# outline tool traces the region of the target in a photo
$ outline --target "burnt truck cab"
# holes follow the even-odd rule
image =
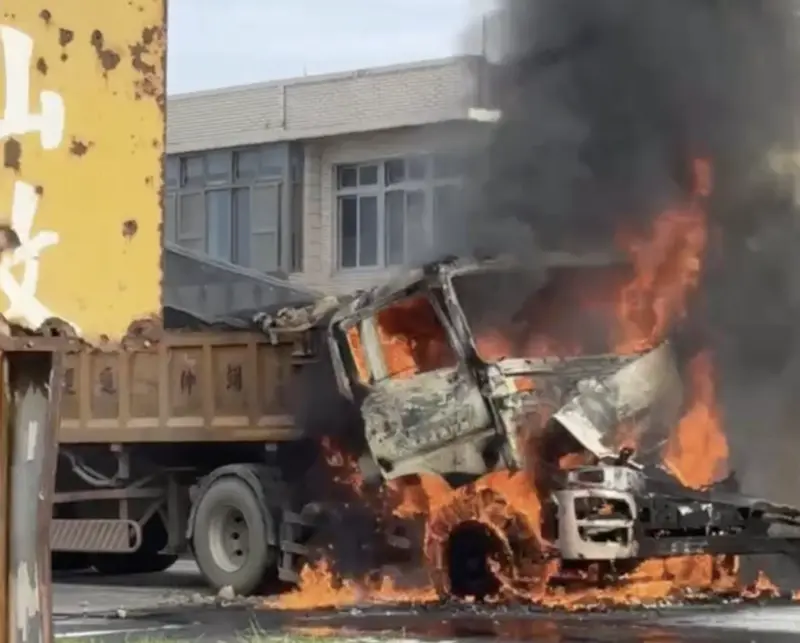
[[[554,272],[607,266],[614,260],[605,255],[577,257],[550,253],[536,267],[524,267],[503,259],[481,261],[454,259],[412,270],[384,286],[356,296],[332,315],[327,338],[340,393],[360,409],[368,451],[361,460],[365,475],[387,480],[411,474],[434,473],[457,485],[498,469],[516,470],[524,468],[526,453],[523,433],[546,409],[583,447],[603,461],[618,458],[611,432],[628,417],[666,402],[677,408],[681,383],[667,346],[643,355],[594,354],[587,356],[544,355],[540,357],[523,357],[498,351],[488,357],[479,345],[498,325],[508,327],[523,300],[543,290]]]

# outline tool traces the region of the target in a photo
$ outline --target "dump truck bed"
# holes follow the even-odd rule
[[[85,348],[67,355],[59,437],[61,443],[97,443],[283,441],[299,437],[287,408],[289,379],[291,375],[293,346],[287,343],[272,345],[263,334],[255,332],[210,330],[197,332],[167,331],[151,346],[110,351]]]

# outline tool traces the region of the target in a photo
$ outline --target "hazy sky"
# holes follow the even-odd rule
[[[461,36],[473,17],[478,15],[488,0],[169,0],[168,82],[170,94],[303,75],[347,70],[447,56],[459,52]]]

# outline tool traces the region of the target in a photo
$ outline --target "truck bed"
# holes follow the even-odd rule
[[[275,441],[296,439],[299,435],[287,408],[288,387],[291,375],[293,346],[289,344],[272,345],[263,334],[243,331],[167,331],[160,340],[147,348],[121,349],[110,352],[87,347],[66,356],[59,439],[61,443],[135,443],[158,442]]]

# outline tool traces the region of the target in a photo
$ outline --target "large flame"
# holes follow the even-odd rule
[[[557,566],[546,559],[552,547],[542,530],[543,502],[548,497],[538,466],[536,434],[529,436],[530,471],[493,473],[468,486],[455,490],[434,475],[392,482],[382,493],[389,510],[399,517],[422,516],[425,520],[424,554],[430,571],[429,581],[417,588],[402,589],[388,576],[367,581],[337,581],[328,562],[304,569],[299,589],[272,603],[284,608],[309,608],[365,602],[431,601],[446,582],[443,556],[444,544],[454,529],[468,521],[482,523],[506,545],[498,560],[491,561],[502,586],[498,595],[569,608],[599,601],[633,603],[666,598],[678,590],[729,591],[737,587],[738,562],[732,557],[697,556],[648,561],[628,570],[610,586],[601,585],[600,570],[583,571],[582,586],[551,584]],[[620,231],[618,242],[633,264],[633,277],[602,298],[593,283],[566,284],[544,309],[536,310],[536,321],[524,337],[512,336],[503,329],[491,329],[476,338],[478,351],[485,360],[509,356],[575,355],[584,349],[571,337],[563,337],[564,317],[577,291],[585,307],[611,312],[615,320],[610,342],[616,353],[627,354],[655,346],[687,313],[688,299],[698,284],[708,237],[704,202],[713,189],[710,164],[699,159],[695,164],[695,187],[686,203],[660,213],[646,236]],[[663,446],[662,461],[683,484],[700,489],[726,475],[728,444],[721,424],[715,391],[713,355],[708,351],[699,353],[688,365],[687,389],[688,409]],[[440,324],[422,297],[381,313],[376,321],[391,377],[407,377],[419,372],[456,363]],[[336,462],[340,483],[360,485],[354,464],[340,457]],[[362,377],[366,372],[357,333],[348,336]],[[572,453],[560,459],[560,467],[577,464],[584,456]],[[635,443],[637,435],[623,432],[625,440]],[[513,530],[517,542],[508,540]]]

